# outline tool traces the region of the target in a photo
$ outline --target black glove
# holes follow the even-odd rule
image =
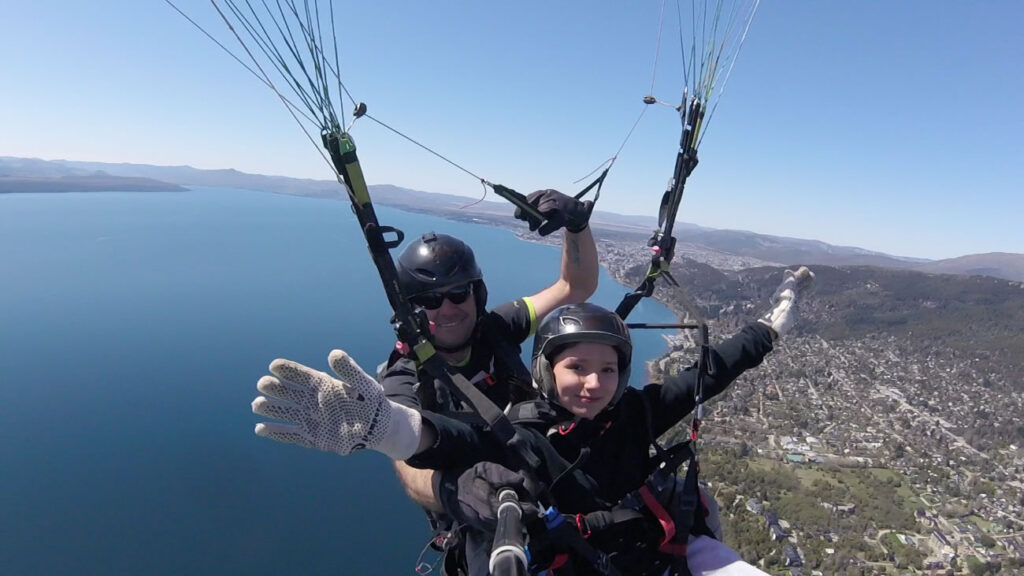
[[[520,473],[510,470],[499,464],[491,462],[481,462],[466,470],[447,470],[439,474],[440,482],[437,493],[445,511],[459,522],[487,532],[493,532],[497,522],[498,491],[503,488],[512,488],[523,502],[532,502],[536,500],[537,490],[533,482]]]
[[[515,218],[529,222],[530,231],[538,231],[541,236],[545,236],[563,227],[571,233],[579,233],[587,227],[593,205],[593,201],[582,201],[552,189],[535,191],[527,196],[527,201],[536,208],[546,218],[542,224],[530,221],[527,215],[518,207],[515,212]]]

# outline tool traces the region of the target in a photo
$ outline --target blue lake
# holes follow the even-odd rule
[[[405,497],[386,458],[372,451],[346,458],[271,442],[251,433],[257,418],[249,411],[257,381],[273,358],[286,357],[324,369],[331,348],[345,348],[370,371],[394,345],[387,301],[348,203],[233,190],[198,189],[183,193],[111,193],[0,195],[0,501],[0,574],[414,574],[415,562],[429,535],[423,513]],[[560,249],[519,241],[508,231],[378,208],[380,222],[403,229],[410,238],[433,229],[463,238],[476,250],[494,304],[539,291],[557,278]],[[635,333],[635,383],[643,382],[643,361],[663,354],[667,348],[658,331]],[[630,321],[671,322],[674,316],[658,302],[644,301],[630,317]],[[603,273],[595,302],[613,308],[627,290]]]

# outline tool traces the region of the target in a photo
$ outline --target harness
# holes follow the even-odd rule
[[[606,574],[617,568],[638,574],[637,568],[643,566],[643,574],[668,574],[690,576],[685,559],[689,535],[715,537],[705,521],[709,512],[698,486],[699,465],[689,439],[664,449],[653,435],[651,409],[646,396],[642,396],[649,439],[656,453],[652,460],[652,471],[643,484],[615,504],[600,503],[598,511],[572,515],[559,513],[554,507],[547,509],[540,520],[527,525],[532,572],[564,576],[580,572]],[[543,400],[517,404],[509,412],[509,419],[517,425],[549,425],[558,412]],[[589,454],[585,446],[574,463],[563,462],[566,467],[551,484],[552,491],[558,483],[572,474],[583,474],[578,470]],[[548,434],[563,434],[573,429],[577,422],[566,425],[565,421],[549,427]],[[680,480],[678,470],[684,463],[688,464],[685,476]]]
[[[628,494],[617,504],[609,510],[584,515],[579,522],[580,527],[593,535],[602,531],[613,531],[617,529],[628,534],[637,523],[638,516],[649,524],[656,523],[660,536],[657,542],[657,550],[666,556],[673,575],[689,576],[690,572],[686,563],[687,542],[690,535],[715,537],[705,521],[709,512],[699,489],[699,465],[690,438],[667,448],[662,447],[654,436],[650,404],[646,396],[642,395],[649,440],[655,451],[653,471],[639,488]],[[641,554],[653,552],[639,542],[634,542],[627,550],[639,550]],[[686,462],[687,468],[684,478],[680,481],[677,470]],[[665,567],[656,561],[654,573],[661,574]],[[649,537],[651,530],[639,532]]]

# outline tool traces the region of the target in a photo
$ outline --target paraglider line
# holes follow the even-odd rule
[[[483,189],[483,194],[480,198],[473,202],[459,206],[458,209],[461,210],[477,205],[485,199],[487,194],[487,185],[488,185],[485,181],[481,181],[481,185]]]
[[[654,92],[656,76],[662,40],[665,6],[666,0],[662,0],[661,8],[660,12],[658,30],[657,40],[651,78],[650,94]]]
[[[366,117],[372,120],[381,126],[433,155],[483,183],[488,182],[467,169],[407,135],[381,121],[369,114],[365,114]]]

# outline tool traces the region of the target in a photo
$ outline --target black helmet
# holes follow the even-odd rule
[[[411,297],[456,286],[473,283],[474,296],[478,315],[483,314],[486,304],[487,291],[482,279],[482,273],[469,246],[460,240],[448,235],[430,232],[408,245],[398,259],[397,271],[399,284],[405,297]]]
[[[532,357],[532,374],[542,393],[551,400],[557,397],[551,363],[555,356],[567,346],[583,342],[595,342],[612,346],[619,356],[619,378],[618,387],[609,406],[617,402],[624,392],[628,384],[631,360],[632,344],[628,328],[617,314],[597,305],[589,303],[582,303],[562,306],[549,313],[541,322],[536,332]]]

